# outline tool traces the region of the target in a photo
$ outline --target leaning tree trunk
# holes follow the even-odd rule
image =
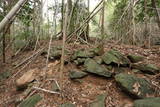
[[[4,18],[0,23],[0,33],[3,29],[10,21],[16,14],[26,2],[28,0],[19,0],[16,4],[11,10]]]

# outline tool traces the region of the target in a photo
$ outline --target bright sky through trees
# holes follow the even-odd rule
[[[44,4],[43,11],[43,16],[45,19],[46,21],[48,16],[50,21],[51,20],[52,22],[53,18],[53,12],[55,11],[51,10],[48,10],[48,7],[53,7],[55,5],[55,1],[53,0],[44,0],[43,3]],[[90,0],[90,11],[92,11],[96,5],[99,1],[100,0]],[[56,0],[60,3],[61,3],[61,0]],[[87,4],[87,0],[86,1],[86,6]],[[67,0],[65,0],[65,1],[66,1]],[[59,16],[60,16],[60,15],[59,14]]]

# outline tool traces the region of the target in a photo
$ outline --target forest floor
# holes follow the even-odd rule
[[[134,99],[127,94],[122,91],[117,85],[114,78],[107,79],[103,77],[101,77],[94,75],[89,75],[79,81],[74,81],[69,78],[69,70],[77,68],[74,64],[69,62],[68,64],[64,66],[64,69],[62,78],[60,80],[60,74],[59,70],[60,66],[60,60],[52,61],[54,62],[49,62],[48,67],[48,69],[46,69],[46,58],[44,58],[44,56],[39,55],[36,57],[31,59],[33,59],[30,63],[26,65],[26,63],[19,67],[15,69],[13,65],[16,64],[21,63],[22,61],[35,53],[35,51],[26,51],[20,53],[16,56],[13,58],[8,58],[6,64],[2,64],[0,61],[0,72],[12,71],[12,75],[7,79],[3,80],[4,81],[0,83],[0,107],[15,107],[21,101],[36,93],[38,93],[44,98],[37,105],[36,107],[57,107],[62,104],[66,102],[70,102],[76,105],[76,107],[86,107],[92,102],[93,102],[98,95],[106,93],[107,95],[106,100],[105,98],[106,103],[106,107],[132,107],[132,102],[133,104]],[[145,49],[140,47],[127,45],[116,45],[112,43],[107,43],[103,46],[105,51],[112,49],[116,49],[123,53],[125,55],[131,54],[135,54],[140,55],[145,57],[147,58],[143,61],[148,63],[158,65],[156,66],[160,67],[160,46],[156,46],[152,47],[149,49]],[[25,72],[29,71],[30,70],[36,70],[36,81],[36,86],[47,90],[51,90],[53,82],[53,80],[57,81],[60,85],[63,90],[63,97],[57,94],[53,94],[38,90],[30,88],[28,88],[24,91],[17,91],[15,81],[22,76]],[[67,44],[66,47],[70,52],[72,52],[78,49],[89,48],[91,48],[89,46],[82,44],[84,45],[76,44]],[[61,41],[53,41],[53,46],[61,45]],[[151,78],[155,75],[152,75],[147,78]],[[43,45],[42,43],[41,47],[41,49]],[[67,60],[68,56],[66,56]],[[156,81],[160,83],[160,81]],[[11,55],[6,55],[9,56]],[[19,72],[18,74],[16,73]]]

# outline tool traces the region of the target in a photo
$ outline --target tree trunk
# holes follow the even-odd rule
[[[11,20],[21,8],[26,2],[28,0],[19,0],[16,4],[11,10],[4,18],[0,23],[0,32],[1,32],[8,22],[12,21]]]
[[[3,42],[2,40],[3,44],[2,54],[3,56],[3,63],[5,63],[5,56],[6,58],[5,51],[6,44],[5,41],[6,40],[5,36],[7,28],[5,27],[4,26],[2,34],[3,36]],[[3,16],[7,15],[6,14],[6,3],[7,2],[3,1],[4,4],[3,9]]]
[[[148,31],[148,27],[147,20],[148,22],[147,9],[147,0],[144,0],[144,17],[145,15],[144,20],[145,25],[144,32],[144,41],[143,39],[144,43],[144,48],[147,48],[148,46],[148,38],[149,36]]]
[[[60,69],[60,73],[61,87],[62,87],[63,71],[64,69],[64,62],[65,58],[64,60],[65,52],[64,53],[65,49],[65,44],[67,33],[67,28],[68,16],[68,12],[69,8],[68,10],[68,4],[69,0],[67,0],[67,3],[65,15],[64,20],[65,18],[63,28],[63,37],[62,50],[61,62]]]
[[[157,18],[157,23],[160,29],[160,14],[157,8],[157,0],[151,0],[152,4],[152,6],[155,10]]]
[[[62,4],[61,11],[62,18],[61,21],[62,19],[61,24],[61,29],[63,32],[63,27],[64,15],[64,0],[62,0]],[[63,35],[63,34],[62,33],[62,35]]]
[[[88,21],[87,30],[87,36],[86,34],[87,40],[89,40],[89,30],[90,28],[89,23]],[[90,13],[90,0],[88,0],[88,16]]]
[[[5,32],[2,33],[3,37],[3,52],[2,50],[3,54],[3,63],[5,63],[5,55],[6,57],[5,52],[5,46],[6,48],[5,43],[6,45],[5,40]]]
[[[104,19],[105,15],[104,17],[105,7],[105,0],[103,0],[102,15],[101,24],[101,34],[103,40],[104,38]]]

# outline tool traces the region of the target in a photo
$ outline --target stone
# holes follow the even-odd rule
[[[131,71],[135,73],[141,73],[141,71],[137,69],[132,69]]]
[[[100,65],[95,61],[94,60],[89,58],[90,59],[86,59],[85,64],[84,62],[85,71],[91,73],[101,76],[107,77],[111,77],[112,75],[112,73],[104,67]]]
[[[104,62],[104,63],[108,65],[109,64],[114,64],[112,63],[120,65],[126,65],[124,66],[129,65],[130,62],[129,59],[128,59],[122,54],[118,51],[113,49],[103,54],[102,58]]]
[[[18,90],[24,89],[27,88],[28,84],[32,82],[35,78],[34,73],[37,69],[33,69],[31,70],[30,70],[24,74],[23,73],[23,77],[22,75],[19,79],[16,80],[16,85]]]
[[[70,70],[72,71],[68,71],[70,72],[69,75],[70,79],[80,79],[88,75],[86,72],[84,72],[77,70]]]
[[[152,84],[145,79],[143,78],[139,78],[135,76],[130,74],[120,73],[121,74],[117,74],[115,77],[116,82],[119,83],[120,87],[121,85],[122,90],[123,90],[130,94],[131,95],[135,96],[133,97],[143,98],[154,95],[155,91],[152,87]]]
[[[160,107],[160,97],[155,97],[153,98],[144,98],[146,99],[135,100],[133,104],[134,106],[135,107]]]
[[[115,67],[114,68],[113,67],[114,71],[115,74],[124,73],[126,71],[128,71],[127,68],[123,67]]]
[[[20,103],[19,107],[35,107],[38,102],[42,100],[42,98],[39,94],[35,94],[37,95],[34,95],[25,100],[21,103]]]
[[[62,51],[62,47],[60,46],[54,46],[56,47],[51,47],[49,56],[49,60],[52,61],[56,60],[61,58]],[[42,55],[46,58],[47,58],[48,50],[49,49],[45,50],[40,54]],[[65,53],[68,54],[68,52],[69,51],[65,50]]]
[[[140,61],[143,61],[144,59],[144,57],[143,56],[133,55],[129,54],[131,55],[128,55],[127,57],[132,63],[136,63]]]
[[[75,52],[71,59],[74,60],[78,58],[91,58],[95,56],[94,52],[87,50],[79,50]]]
[[[70,103],[66,103],[64,104],[63,104],[59,107],[76,107],[74,104]]]
[[[96,100],[88,105],[90,106],[88,107],[106,107],[105,104],[105,100],[107,95],[106,94],[102,94],[102,95],[97,96]]]
[[[100,56],[104,54],[104,46],[103,48],[102,44],[101,44],[95,48],[90,49],[90,51],[94,52],[94,54]]]
[[[54,60],[62,58],[61,57],[61,55],[62,51],[60,50],[51,50],[49,57],[50,60]]]
[[[131,66],[133,69],[137,69],[143,72],[143,73],[152,74],[154,75],[155,74],[160,72],[160,68],[159,68],[156,66],[152,64],[147,64],[140,63],[136,64],[132,64]]]
[[[109,65],[108,65],[104,67],[106,67],[106,70],[107,68],[110,72],[111,71],[113,70],[113,66]]]
[[[78,59],[74,60],[74,62],[77,66],[82,65],[83,65],[86,59],[84,58],[76,58]]]
[[[11,72],[7,71],[3,72],[1,72],[0,75],[0,81],[4,81],[2,80],[6,79],[11,76]]]
[[[99,56],[95,57],[94,58],[94,59],[98,64],[102,64],[103,62],[102,58]]]

